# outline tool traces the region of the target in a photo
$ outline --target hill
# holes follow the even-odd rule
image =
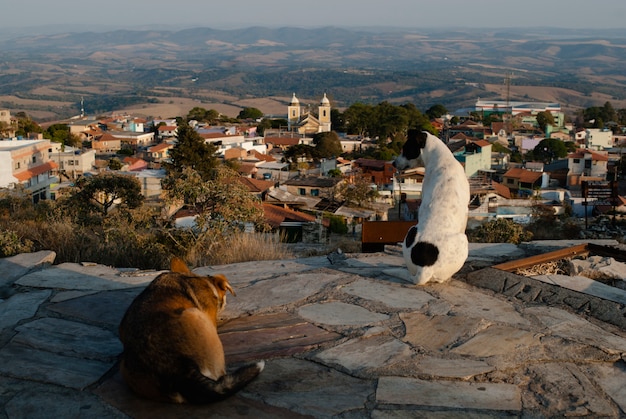
[[[477,99],[505,99],[504,78],[511,74],[510,100],[558,101],[570,112],[610,101],[616,109],[626,108],[626,31],[611,30],[601,31],[536,29],[530,34],[519,29],[407,30],[316,28],[312,29],[252,27],[234,30],[195,28],[176,31],[153,30],[65,33],[13,37],[0,32],[0,106],[16,112],[22,110],[41,120],[64,118],[78,113],[82,96],[88,113],[134,110],[149,116],[173,116],[183,114],[194,106],[217,109],[234,117],[243,106],[254,106],[269,114],[282,113],[293,91],[313,105],[325,91],[337,107],[342,108],[356,102],[377,103],[385,100],[395,104],[414,102],[421,110],[439,102],[451,110],[473,105]]]

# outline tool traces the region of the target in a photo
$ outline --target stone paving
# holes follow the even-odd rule
[[[0,259],[0,418],[254,417],[259,418],[337,417],[346,418],[445,418],[461,416],[472,418],[583,416],[594,417],[622,417],[626,415],[626,332],[625,319],[626,291],[576,280],[571,287],[565,278],[526,278],[489,268],[494,264],[528,255],[529,247],[499,244],[471,246],[470,256],[463,270],[447,283],[416,287],[402,280],[405,271],[400,249],[389,245],[383,253],[324,256],[197,268],[197,274],[224,273],[238,294],[230,298],[221,319],[220,332],[229,364],[266,359],[266,368],[257,379],[238,394],[222,402],[203,406],[161,404],[140,399],[129,392],[119,374],[117,363],[121,348],[116,329],[129,303],[159,272],[124,270],[86,263],[53,265],[55,254],[47,251]],[[534,244],[533,253],[571,245],[560,242]]]

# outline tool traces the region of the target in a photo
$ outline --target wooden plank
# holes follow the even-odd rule
[[[415,221],[369,221],[362,224],[362,243],[372,243],[393,244],[398,243],[403,241],[409,228],[417,224]]]
[[[569,257],[577,256],[590,253],[589,252],[588,244],[581,244],[575,246],[529,257],[523,259],[515,260],[492,266],[493,268],[509,272],[512,272],[518,269],[522,269],[536,265]]]

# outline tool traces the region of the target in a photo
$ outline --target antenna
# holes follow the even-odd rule
[[[506,109],[505,113],[510,112],[512,116],[512,111],[510,107],[510,90],[512,73],[511,72],[507,72],[505,76],[505,80],[504,80],[506,88]]]
[[[84,99],[82,95],[81,97],[81,111],[80,115],[82,119],[84,116]]]

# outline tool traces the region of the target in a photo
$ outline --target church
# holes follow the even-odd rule
[[[331,131],[331,107],[330,102],[325,93],[319,104],[317,116],[310,111],[310,106],[302,107],[299,100],[294,93],[288,108],[288,128],[290,132],[294,132],[303,135],[313,135],[318,133]]]

